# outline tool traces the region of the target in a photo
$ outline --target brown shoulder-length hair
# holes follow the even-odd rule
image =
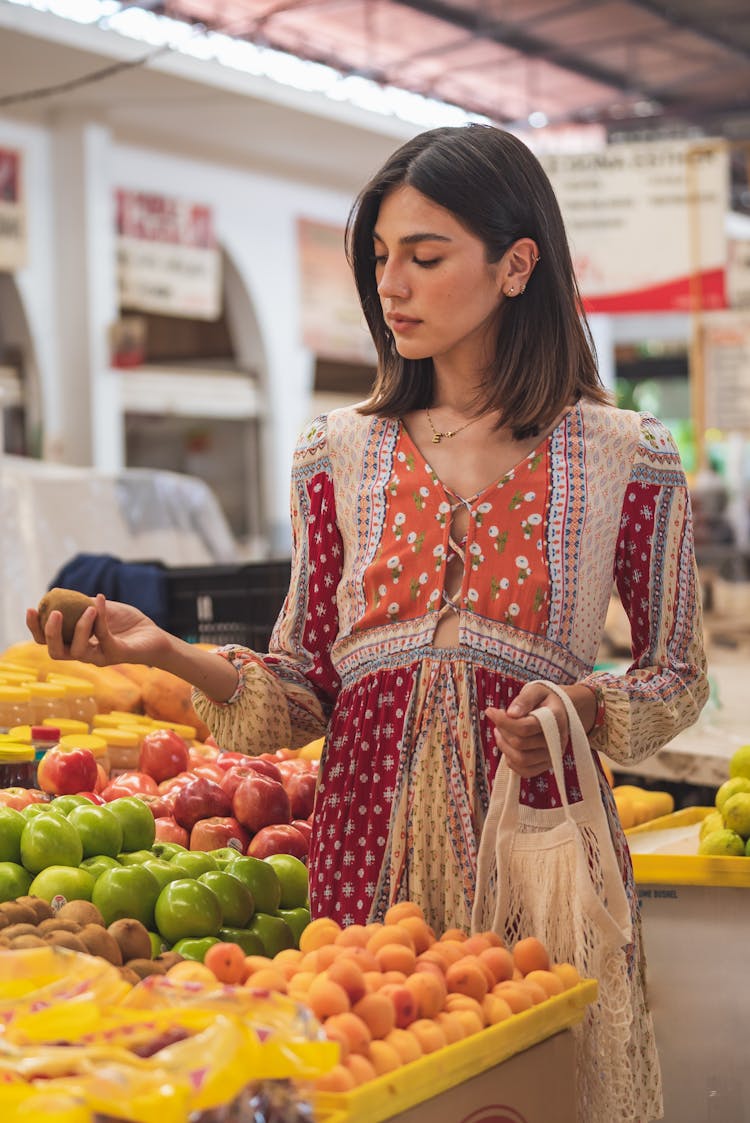
[[[346,227],[346,254],[353,271],[361,305],[378,353],[378,374],[370,397],[360,408],[362,413],[394,418],[433,404],[433,359],[402,359],[383,317],[375,276],[373,233],[383,197],[394,188],[407,184],[450,212],[485,245],[488,263],[496,263],[517,240],[526,236],[536,242],[540,259],[529,279],[524,294],[501,303],[497,350],[475,405],[477,411],[498,410],[500,426],[510,426],[516,439],[547,429],[563,407],[583,397],[604,403],[610,400],[599,377],[592,339],[583,311],[559,204],[541,164],[524,144],[513,135],[492,126],[472,124],[467,126],[438,128],[420,134],[399,148],[361,191],[352,207]]]

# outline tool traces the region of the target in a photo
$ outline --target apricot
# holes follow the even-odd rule
[[[422,1018],[414,1021],[409,1027],[408,1031],[416,1037],[422,1047],[423,1053],[428,1054],[446,1046],[447,1041],[443,1028],[432,1019]]]
[[[375,954],[382,948],[392,944],[401,945],[415,951],[412,938],[406,930],[397,924],[382,927],[371,935],[366,946],[368,950]]]
[[[424,1055],[421,1045],[416,1037],[405,1029],[396,1027],[383,1039],[400,1055],[403,1064],[409,1063]]]
[[[467,1037],[481,1031],[484,1027],[484,1023],[483,1016],[479,1015],[472,1010],[466,1009],[459,1009],[455,1011],[455,1016],[461,1023],[464,1030],[464,1036]]]
[[[342,929],[336,937],[334,942],[338,945],[344,947],[365,947],[371,935],[366,926],[358,924],[354,924]]]
[[[457,1016],[455,1011],[451,1012],[443,1010],[435,1018],[436,1023],[442,1028],[448,1044],[452,1044],[463,1039],[465,1035],[465,1032],[462,1020]]]
[[[464,954],[478,956],[483,951],[487,949],[491,946],[490,942],[482,935],[474,935],[467,938],[464,942]]]
[[[314,1085],[318,1091],[339,1092],[351,1091],[357,1085],[353,1074],[343,1063],[339,1063],[322,1075],[315,1078]]]
[[[447,941],[454,941],[465,942],[468,938],[466,933],[461,929],[454,927],[444,930],[439,938],[439,942],[443,943]]]
[[[491,946],[479,953],[478,959],[488,967],[493,976],[495,984],[503,981],[512,979],[514,967],[512,955],[506,948]]]
[[[413,942],[415,951],[418,955],[427,950],[432,944],[436,942],[436,936],[434,930],[421,918],[414,916],[408,916],[398,922],[400,927],[407,931]]]
[[[281,951],[276,954],[271,961],[272,965],[280,970],[288,980],[299,970],[300,962],[304,958],[302,953],[298,949],[292,948],[288,948]]]
[[[357,1053],[366,1054],[372,1038],[369,1028],[361,1018],[352,1012],[346,1012],[326,1018],[323,1024],[327,1037],[331,1029],[343,1036],[347,1043],[349,1053]]]
[[[370,1044],[369,1059],[377,1075],[382,1075],[400,1068],[403,1062],[399,1054],[393,1046],[384,1040],[375,1040]]]
[[[319,971],[323,971],[332,965],[343,952],[345,949],[334,943],[330,943],[318,949],[316,953],[317,957],[317,966]]]
[[[441,964],[432,960],[426,960],[420,957],[417,957],[414,974],[426,973],[431,974],[443,981],[445,978],[445,967]]]
[[[310,952],[304,953],[298,963],[298,970],[305,972],[312,972],[316,974],[322,970],[319,961],[318,951],[316,950]]]
[[[363,976],[367,989],[367,993],[372,993],[378,990],[384,983],[382,973],[378,970],[377,970],[363,972]]]
[[[211,970],[202,963],[190,960],[182,960],[170,967],[166,974],[172,981],[200,983],[215,988],[217,983],[217,979]]]
[[[507,981],[497,985],[493,990],[493,994],[503,999],[514,1014],[520,1013],[531,1008],[534,1004],[533,998],[527,989],[517,983]]]
[[[505,1020],[513,1015],[513,1011],[507,1001],[493,992],[489,992],[482,1001],[482,1008],[486,1025],[493,1025]]]
[[[398,924],[403,918],[410,917],[415,917],[424,921],[424,915],[420,906],[413,902],[407,901],[400,901],[390,906],[386,911],[384,917],[385,926]]]
[[[582,981],[579,973],[575,966],[567,962],[551,965],[551,971],[561,979],[565,990],[569,989],[577,985]]]
[[[246,977],[245,953],[236,943],[220,941],[209,948],[204,958],[204,964],[211,970],[218,981],[222,983],[231,985],[241,983]]]
[[[370,971],[379,970],[378,964],[376,958],[366,947],[356,946],[341,946],[339,955],[336,959],[351,959],[358,965],[363,972]]]
[[[429,964],[436,966],[443,975],[449,963],[441,952],[436,949],[440,946],[436,943],[424,952],[417,955],[417,961],[416,970],[421,969],[422,965]]]
[[[333,963],[325,972],[325,977],[342,987],[346,992],[352,1005],[359,1001],[366,993],[367,988],[363,972],[353,959],[341,959]]]
[[[345,1058],[344,1065],[354,1077],[356,1087],[368,1082],[376,1078],[377,1074],[372,1064],[368,1058],[355,1052]]]
[[[451,1013],[463,1010],[468,1010],[476,1015],[484,1025],[484,1013],[481,1003],[475,999],[469,996],[461,994],[448,994],[444,1006],[444,1010]]]
[[[338,1045],[339,1049],[339,1061],[343,1063],[350,1052],[349,1039],[345,1032],[341,1030],[335,1025],[330,1025],[334,1017],[340,1017],[344,1015],[336,1015],[328,1019],[324,1025],[325,1033],[328,1040]]]
[[[265,970],[272,966],[272,960],[268,957],[261,955],[248,955],[244,957],[245,967],[247,978],[259,970]]]
[[[379,948],[375,953],[375,959],[382,972],[399,971],[405,976],[410,975],[416,967],[416,955],[412,948],[396,943],[391,943]]]
[[[548,952],[542,943],[535,937],[527,937],[517,942],[512,953],[515,966],[525,975],[534,970],[549,970],[550,964]]]
[[[550,997],[562,993],[565,988],[561,979],[555,973],[550,970],[534,970],[525,976],[525,982],[527,985],[531,983],[538,983],[544,990],[547,996]]]
[[[287,993],[294,998],[305,998],[311,984],[318,976],[312,972],[297,971],[287,982]]]
[[[278,969],[271,967],[264,969],[259,969],[247,977],[246,981],[246,985],[252,989],[264,990],[282,993],[288,993],[288,982],[285,975]]]
[[[524,979],[520,981],[519,985],[523,987],[530,995],[535,1005],[547,1000],[548,995],[545,989],[538,981],[530,980],[525,976]]]
[[[341,931],[339,924],[330,918],[322,917],[311,921],[302,931],[299,941],[299,949],[304,953],[317,950],[326,945],[333,943]]]
[[[367,993],[352,1008],[352,1013],[356,1014],[366,1025],[373,1039],[383,1039],[395,1028],[396,1018],[394,1005],[390,997],[381,993]]]
[[[381,973],[381,980],[380,987],[387,985],[401,985],[405,982],[407,977],[404,972],[395,970],[390,970]]]
[[[488,930],[481,933],[480,934],[489,942],[491,946],[504,948],[506,946],[502,938],[498,934],[491,930]]]
[[[458,961],[464,956],[463,945],[463,941],[453,940],[439,940],[426,952],[422,954],[428,955],[434,952],[441,956],[445,965],[449,966]]]
[[[396,1028],[406,1029],[417,1017],[417,1003],[411,991],[404,984],[387,984],[381,987],[379,993],[386,997],[392,1002],[394,1010]]]
[[[481,1002],[489,988],[489,983],[483,967],[478,960],[472,957],[466,957],[449,966],[445,978],[448,992],[464,994]],[[494,986],[494,976],[492,982]]]
[[[423,971],[411,975],[404,984],[415,997],[417,1005],[417,1013],[420,1018],[434,1018],[443,1008],[447,995],[447,987],[444,979],[433,974]]]
[[[331,1016],[349,1011],[351,1005],[346,991],[338,984],[328,979],[324,976],[319,976],[312,981],[307,992],[306,1002],[317,1018],[322,1021]]]

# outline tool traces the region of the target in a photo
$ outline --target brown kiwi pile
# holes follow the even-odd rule
[[[22,896],[15,900],[0,904],[0,951],[47,946],[57,946],[100,957],[119,968],[124,979],[134,984],[149,974],[163,974],[182,957],[174,952],[165,952],[152,959],[151,940],[147,929],[136,919],[123,919],[115,921],[107,927],[98,908],[89,901],[81,900],[68,901],[56,914],[47,901],[33,896]]]

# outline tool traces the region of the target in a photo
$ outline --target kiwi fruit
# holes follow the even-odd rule
[[[24,905],[32,909],[34,912],[37,924],[43,920],[54,916],[54,911],[50,903],[42,898],[28,895],[25,895],[20,897],[16,898],[16,903]]]
[[[70,919],[62,919],[54,916],[40,922],[36,929],[38,933],[45,936],[54,931],[65,931],[75,934],[79,932],[81,925],[77,922]]]
[[[118,943],[114,936],[98,923],[91,923],[82,928],[78,935],[88,954],[99,956],[118,967],[122,965],[122,954]]]
[[[184,957],[174,951],[165,951],[155,958],[154,962],[164,965],[165,972],[177,963],[182,961]]]
[[[122,955],[123,962],[127,964],[134,959],[151,959],[151,939],[148,931],[140,921],[130,918],[122,918],[111,923],[107,930],[115,939],[119,945]]]
[[[35,934],[26,934],[15,937],[12,941],[8,941],[8,947],[15,950],[42,947],[46,946],[47,941],[41,937]]]
[[[6,939],[11,940],[24,935],[38,935],[38,930],[36,925],[25,923],[18,923],[9,926],[3,930],[3,934]]]
[[[151,975],[164,975],[167,969],[160,963],[149,958],[135,958],[128,961],[126,966],[136,974],[140,978],[144,978]]]
[[[66,902],[57,914],[57,920],[71,921],[81,926],[92,924],[104,927],[104,919],[99,909],[90,901],[77,899]]]
[[[6,919],[6,927],[10,925],[22,923],[35,924],[36,920],[34,911],[29,905],[21,904],[16,901],[9,901],[0,906],[2,914]]]
[[[131,985],[135,985],[139,983],[141,977],[127,965],[123,965],[119,969],[120,974],[124,981]]]
[[[95,603],[94,599],[74,590],[55,587],[49,590],[41,599],[38,605],[38,611],[41,629],[44,631],[50,613],[55,610],[62,612],[62,639],[65,644],[70,644],[73,639],[75,627],[86,608]]]
[[[79,936],[73,933],[62,930],[50,931],[42,940],[49,946],[58,947],[65,947],[75,951],[86,953],[86,948]],[[22,939],[29,939],[32,937],[19,937]]]

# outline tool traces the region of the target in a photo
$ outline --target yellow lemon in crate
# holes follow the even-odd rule
[[[750,839],[750,793],[744,792],[739,792],[727,799],[723,809],[724,822],[727,829],[735,831],[744,840]]]
[[[721,829],[710,833],[700,840],[698,850],[699,855],[708,856],[744,856],[745,848],[742,838],[736,832],[726,829]]]
[[[750,793],[750,779],[737,776],[726,781],[718,788],[715,798],[715,806],[722,814],[726,803],[732,796],[740,793]]]
[[[743,777],[750,780],[750,743],[737,749],[730,759],[729,768],[729,773],[730,777]]]
[[[699,839],[703,839],[706,835],[724,828],[724,820],[720,811],[716,810],[708,813],[701,823],[699,830]]]

